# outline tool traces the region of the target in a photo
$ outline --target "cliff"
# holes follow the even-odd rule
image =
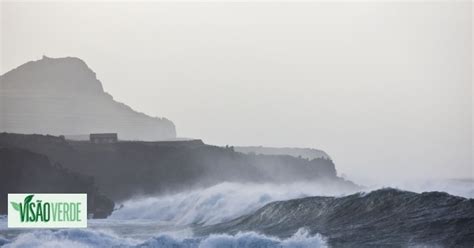
[[[26,150],[15,148],[0,148],[0,214],[7,214],[7,197],[8,193],[87,193],[88,199],[88,213],[93,214],[94,218],[104,218],[110,215],[114,208],[114,202],[99,193],[92,177],[87,177],[64,168],[59,164],[52,164],[46,156],[31,152]]]
[[[0,147],[17,147],[46,155],[51,161],[60,163],[66,168],[79,173],[94,177],[101,191],[114,200],[121,200],[140,194],[156,194],[172,192],[204,186],[208,186],[223,182],[274,182],[279,183],[301,181],[317,181],[341,187],[356,188],[357,186],[350,182],[338,177],[333,162],[328,159],[319,159],[309,160],[283,155],[248,155],[236,152],[231,148],[224,148],[207,145],[198,140],[194,141],[154,142],[140,142],[126,141],[110,144],[93,144],[89,142],[69,141],[53,136],[12,134],[0,133]]]
[[[115,101],[112,96],[104,91],[101,83],[97,78],[95,73],[80,59],[71,57],[61,58],[52,58],[44,57],[40,60],[28,62],[6,73],[0,77],[0,131],[6,132],[47,134],[56,135],[80,135],[101,132],[117,132],[120,139],[133,140],[161,140],[174,139],[176,135],[175,127],[172,122],[164,118],[151,117],[135,111],[125,104]]]

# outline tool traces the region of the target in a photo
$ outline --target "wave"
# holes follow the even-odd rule
[[[189,238],[178,238],[171,235],[159,235],[145,241],[139,241],[131,239],[122,238],[112,233],[85,229],[65,229],[54,231],[48,230],[31,232],[20,235],[12,241],[5,241],[4,248],[25,247],[31,248],[40,247],[65,247],[72,248],[95,247],[129,247],[133,248],[146,247],[151,248],[155,247],[166,248],[207,248],[230,247],[240,247],[244,248],[248,247],[277,248],[287,248],[292,247],[309,248],[328,247],[322,235],[309,235],[308,231],[304,229],[300,229],[293,235],[286,239],[281,239],[252,232],[240,232],[234,235],[220,234],[210,235],[205,237]]]
[[[251,214],[243,216],[228,222],[207,226],[195,227],[194,232],[200,235],[211,233],[234,233],[242,231],[254,231],[283,238],[294,232],[299,228],[305,227],[312,233],[320,233],[327,237],[329,245],[348,247],[382,247],[386,246],[401,247],[423,245],[431,247],[441,245],[447,247],[474,247],[474,199],[468,199],[439,192],[429,192],[420,194],[396,189],[385,188],[367,193],[359,193],[342,197],[311,197],[270,203]]]
[[[254,211],[273,201],[285,200],[315,195],[343,195],[354,192],[348,190],[321,184],[313,183],[271,184],[253,184],[231,183],[223,183],[211,187],[189,191],[171,195],[133,199],[123,202],[121,208],[113,212],[110,218],[127,220],[136,219],[172,222],[177,225],[187,225],[191,224],[208,225],[219,223],[236,218]]]
[[[112,233],[101,231],[97,231],[86,229],[64,229],[55,231],[47,230],[33,231],[21,234],[11,241],[8,239],[3,247],[8,248],[33,247],[69,247],[73,248],[92,247],[112,247],[123,246],[130,247],[137,244],[137,242],[130,239],[124,239],[117,236]]]
[[[10,242],[9,241],[9,240],[6,239],[2,237],[0,237],[0,247]]]

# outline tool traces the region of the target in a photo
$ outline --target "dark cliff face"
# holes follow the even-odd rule
[[[175,125],[170,121],[164,118],[151,117],[135,111],[125,104],[117,102],[108,93],[104,92],[101,82],[97,78],[95,73],[81,60],[77,58],[50,58],[45,57],[41,60],[29,62],[0,76],[0,131],[22,133],[34,133],[58,135],[75,135],[105,132],[117,132],[120,139],[137,140],[161,140],[172,139],[176,137]]]
[[[472,247],[474,243],[474,199],[469,199],[453,196],[445,193],[433,192],[420,194],[392,189],[382,189],[365,194],[356,194],[344,197],[313,197],[270,203],[252,214],[238,218],[229,222],[205,227],[197,228],[196,233],[200,234],[219,233],[234,233],[246,230],[250,230],[281,237],[287,237],[293,234],[300,228],[308,228],[312,234],[319,233],[328,238],[329,244],[333,247],[409,247],[418,245],[430,247]]]
[[[88,199],[88,213],[93,213],[95,218],[104,218],[111,214],[115,204],[109,199],[98,192],[95,184],[93,178],[72,172],[58,164],[51,164],[49,160],[46,156],[31,152],[26,150],[15,148],[0,148],[0,214],[7,214],[7,193],[87,193]]]
[[[236,152],[231,148],[224,148],[206,145],[199,141],[165,142],[121,142],[113,144],[94,144],[87,142],[77,142],[67,141],[54,136],[9,134],[3,133],[0,137],[0,147],[18,147],[47,155],[51,161],[58,162],[70,170],[94,177],[101,191],[115,200],[122,200],[137,194],[156,194],[168,192],[175,192],[201,186],[208,186],[223,182],[279,182],[314,181],[323,182],[347,189],[353,189],[357,186],[336,176],[335,167],[331,160],[325,159],[306,160],[289,156],[273,155],[248,155]]]

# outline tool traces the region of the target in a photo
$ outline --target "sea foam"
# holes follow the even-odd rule
[[[234,235],[221,234],[217,234],[204,237],[178,238],[168,235],[158,235],[145,241],[140,241],[129,239],[121,238],[111,233],[95,230],[79,229],[36,231],[22,234],[10,241],[6,241],[5,248],[22,247],[34,248],[37,247],[65,247],[72,248],[95,247],[118,247],[131,248],[135,247],[186,248],[231,248],[236,247],[247,248],[254,247],[271,248],[275,247],[282,248],[310,248],[327,247],[325,240],[319,235],[310,235],[306,230],[301,229],[292,236],[287,239],[282,239],[267,236],[253,232],[241,232]]]

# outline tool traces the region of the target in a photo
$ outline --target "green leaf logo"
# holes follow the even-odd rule
[[[24,201],[24,205],[27,206],[31,201],[34,196],[35,195],[27,195],[29,196],[25,197]]]
[[[20,205],[18,203],[14,202],[10,202],[12,206],[15,210],[20,211]]]

